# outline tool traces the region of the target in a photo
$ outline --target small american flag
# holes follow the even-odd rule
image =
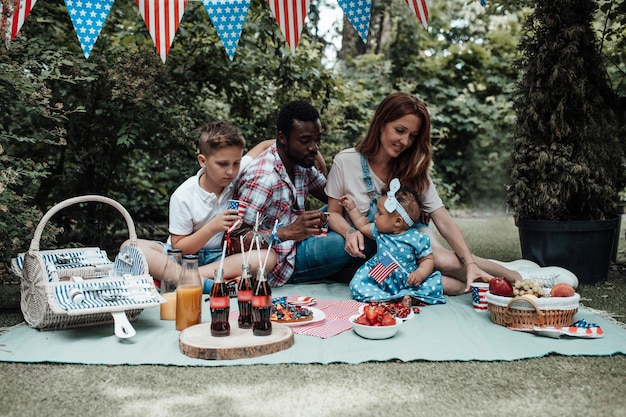
[[[290,47],[292,52],[295,52],[310,4],[310,0],[266,0],[279,25],[287,43]]]
[[[427,0],[405,0],[406,2],[415,14],[418,19],[423,25],[425,27],[427,27],[429,18],[429,12],[428,7]]]
[[[369,275],[381,284],[390,276],[392,272],[399,268],[400,266],[389,254],[385,253],[385,255],[370,271]]]

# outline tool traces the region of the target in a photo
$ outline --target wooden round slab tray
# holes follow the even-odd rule
[[[213,360],[226,360],[261,356],[287,349],[293,345],[294,341],[293,331],[287,326],[272,322],[272,333],[267,336],[254,336],[251,329],[240,329],[236,321],[229,321],[231,329],[229,336],[221,337],[212,337],[210,329],[210,323],[202,323],[183,330],[179,336],[179,347],[181,352],[189,357]]]

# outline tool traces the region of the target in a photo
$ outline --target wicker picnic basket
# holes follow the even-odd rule
[[[577,293],[573,296],[569,297],[546,297],[534,298],[526,296],[508,297],[502,297],[487,292],[486,298],[492,322],[507,327],[527,329],[531,329],[537,326],[568,326],[574,323],[574,317],[578,310],[580,297]]]
[[[127,211],[120,203],[107,197],[96,195],[86,195],[68,199],[52,207],[41,219],[36,229],[28,251],[11,260],[13,272],[21,276],[21,309],[26,321],[30,326],[41,330],[88,326],[112,322],[114,313],[125,312],[128,319],[133,320],[147,307],[157,306],[164,301],[159,295],[149,274],[146,258],[137,247],[137,237],[132,219]],[[40,251],[39,244],[43,229],[52,216],[62,209],[72,205],[87,202],[96,202],[109,204],[118,210],[124,217],[129,231],[130,245],[122,249],[114,262],[110,261],[105,252],[97,248],[72,248]],[[77,304],[66,301],[72,289],[88,292],[103,291],[113,292],[113,299],[91,300]],[[140,297],[135,297],[139,292],[130,293],[130,289],[140,288]]]

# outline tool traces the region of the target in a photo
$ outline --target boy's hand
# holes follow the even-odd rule
[[[238,210],[226,210],[217,216],[211,221],[218,230],[226,231],[232,227],[239,220],[242,218],[238,216]],[[241,224],[241,222],[238,223]]]

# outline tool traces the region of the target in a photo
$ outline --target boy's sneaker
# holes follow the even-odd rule
[[[550,288],[559,283],[564,283],[568,284],[574,288],[578,288],[578,280],[575,274],[566,269],[555,266],[549,266],[547,267],[541,267],[518,270],[517,272],[521,275],[523,279],[533,279],[541,282],[544,287]]]
[[[539,265],[529,260],[523,259],[516,260],[508,262],[504,262],[491,259],[489,260],[500,265],[510,270],[516,271],[539,268]]]

